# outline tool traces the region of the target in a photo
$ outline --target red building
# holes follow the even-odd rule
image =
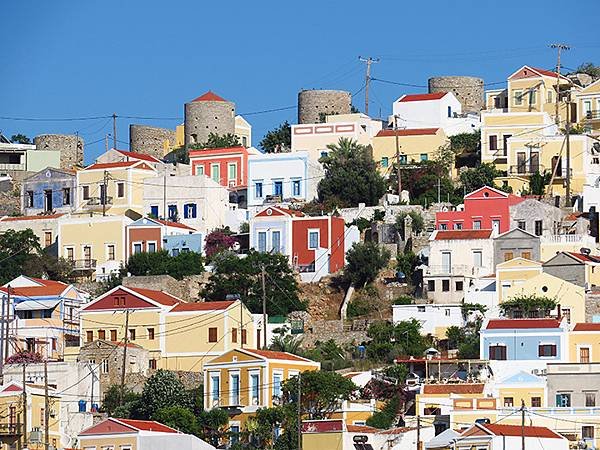
[[[464,207],[460,210],[442,211],[436,213],[436,229],[440,230],[479,229],[489,229],[493,230],[499,234],[510,230],[510,218],[509,207],[524,200],[523,198],[486,186],[472,192],[464,197]]]
[[[126,247],[127,258],[134,254],[142,252],[157,252],[164,249],[170,250],[166,244],[167,240],[167,236],[180,235],[188,235],[194,233],[195,229],[181,223],[152,218],[144,217],[128,225],[126,229],[127,249]],[[189,251],[200,251],[196,248],[190,248]]]
[[[358,230],[352,227],[346,228],[343,218],[334,216],[308,216],[299,211],[273,206],[266,208],[250,220],[250,247],[261,252],[268,252],[281,253],[288,256],[293,267],[301,273],[304,281],[318,281],[322,276],[336,272],[343,268],[345,261],[345,255],[352,243],[358,241]]]
[[[228,188],[247,187],[248,156],[251,152],[244,147],[233,147],[231,148],[222,148],[195,150],[189,151],[190,162],[192,169],[192,175],[206,175],[223,186]]]

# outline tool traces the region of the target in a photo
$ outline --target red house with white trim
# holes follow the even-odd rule
[[[468,194],[464,197],[464,205],[461,210],[443,211],[436,213],[436,230],[487,229],[491,229],[497,234],[503,233],[510,230],[510,206],[520,203],[525,199],[499,190],[488,186],[484,186]]]
[[[345,264],[345,254],[354,242],[358,241],[359,233],[356,227],[346,228],[343,218],[329,215],[323,216],[308,216],[299,211],[271,205],[260,212],[250,220],[250,247],[261,252],[267,252],[280,253],[288,256],[291,265],[300,272],[303,280],[308,282],[317,281],[324,276],[341,270]]]
[[[192,168],[192,175],[206,175],[224,187],[233,188],[247,187],[248,155],[254,152],[244,147],[239,147],[190,150],[189,155]]]
[[[127,258],[136,253],[147,252],[157,252],[164,249],[169,250],[166,245],[167,241],[166,237],[176,235],[188,235],[194,233],[196,230],[182,223],[163,220],[154,218],[144,217],[126,226],[126,237],[127,241],[126,250],[126,254]],[[201,248],[189,248],[190,251],[201,252]]]

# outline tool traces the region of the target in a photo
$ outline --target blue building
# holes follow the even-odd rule
[[[71,171],[53,168],[49,167],[38,172],[23,180],[22,185],[22,213],[27,216],[40,214],[45,212],[66,213],[73,211],[77,206],[77,200],[76,177],[75,173]]]
[[[164,236],[162,248],[168,251],[169,255],[174,256],[184,252],[192,252],[203,253],[203,249],[204,237],[202,233],[194,233],[188,234],[168,235]]]
[[[481,358],[493,361],[558,362],[567,360],[567,333],[568,329],[566,322],[562,323],[555,319],[543,318],[541,319],[491,319],[486,323],[484,323],[480,332],[480,352]]]

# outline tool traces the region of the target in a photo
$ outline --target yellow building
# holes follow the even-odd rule
[[[597,81],[587,86],[578,93],[576,98],[577,102],[577,115],[579,119],[579,124],[594,135],[600,134],[600,80]]]
[[[59,256],[71,261],[73,265],[74,273],[81,276],[96,274],[96,278],[101,279],[108,277],[112,273],[118,272],[126,260],[126,227],[133,220],[125,216],[74,215],[59,222],[59,229],[57,243],[58,252]]]
[[[508,299],[508,293],[513,289],[527,284],[529,280],[537,276],[543,272],[542,266],[542,262],[533,261],[520,257],[518,257],[501,263],[496,266],[496,291],[499,304],[504,300]]]
[[[510,188],[512,193],[520,196],[524,192],[529,192],[530,188],[529,178],[527,178],[516,176],[503,176],[494,178],[494,183],[498,186],[502,187],[502,189]]]
[[[573,329],[568,335],[568,352],[569,362],[574,363],[591,363],[600,362],[600,323],[577,323]]]
[[[415,399],[416,409],[416,415],[424,417],[433,421],[436,415],[448,415],[453,409],[463,409],[468,416],[467,410],[474,409],[484,409],[491,408],[492,412],[496,404],[493,398],[488,406],[484,383],[467,383],[445,384],[424,384]],[[470,422],[470,417],[463,417],[460,421]]]
[[[449,143],[449,140],[442,128],[422,128],[418,129],[381,130],[373,139],[372,150],[373,158],[377,165],[380,172],[383,176],[388,176],[394,163],[396,162],[396,140],[398,144],[400,164],[412,164],[433,159],[440,148]]]
[[[499,406],[507,408],[514,407],[520,407],[522,403],[527,407],[541,407],[546,405],[546,383],[544,379],[527,372],[520,371],[494,384],[494,390],[493,394],[499,401]]]
[[[77,172],[77,187],[81,201],[78,210],[101,212],[114,215],[124,214],[130,210],[143,214],[144,178],[157,176],[158,172],[147,161],[137,160],[125,161],[93,164]]]
[[[290,353],[246,348],[226,351],[221,355],[208,361],[204,365],[204,388],[205,408],[210,409],[218,407],[226,409],[230,412],[229,430],[234,434],[244,429],[248,419],[253,416],[257,409],[275,406],[282,396],[282,382],[305,371],[320,370],[320,363]]]
[[[530,278],[524,283],[516,284],[511,287],[505,289],[503,293],[504,297],[501,301],[520,296],[543,296],[555,299],[558,303],[558,307],[557,314],[566,318],[569,324],[583,322],[585,321],[585,289],[581,286],[569,282],[548,273],[542,273],[534,277]]]
[[[44,449],[44,433],[46,413],[45,408],[44,386],[27,384],[25,388],[27,400],[27,424],[26,433],[23,433],[23,385],[16,382],[11,382],[0,387],[0,409],[4,412],[0,418],[0,449],[5,450],[12,449],[25,442],[26,447],[33,450],[39,450]],[[60,398],[51,390],[49,394],[50,399],[49,420],[49,431],[48,442],[55,448],[61,448],[60,420],[59,416],[60,406]]]
[[[90,302],[80,313],[83,340],[87,343],[97,340],[117,342],[123,342],[125,338],[125,324],[128,319],[127,333],[129,342],[141,346],[149,352],[149,368],[201,372],[206,361],[231,349],[244,348],[256,348],[259,331],[256,327],[251,314],[241,301],[226,301],[187,303],[167,293],[148,289],[118,286]]]

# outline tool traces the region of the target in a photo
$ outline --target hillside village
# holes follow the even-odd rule
[[[234,98],[210,90],[180,105],[185,120],[173,130],[131,122],[128,143],[107,137],[105,152],[85,165],[86,143],[79,135],[45,134],[30,139],[15,129],[0,135],[0,412],[1,449],[109,449],[174,448],[398,450],[594,449],[600,446],[600,71],[589,64],[570,72],[517,64],[501,74],[502,85],[471,76],[432,77],[426,94],[399,87],[388,118],[376,118],[359,109],[361,97],[342,90],[303,90],[298,93],[297,123],[283,122],[259,140],[252,133],[252,118],[237,114]]]

